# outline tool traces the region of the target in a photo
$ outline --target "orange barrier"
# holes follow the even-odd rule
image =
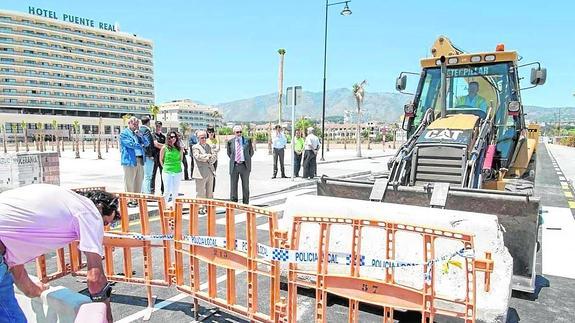
[[[319,224],[319,235],[317,253],[317,267],[315,271],[298,269],[298,264],[294,263],[289,264],[288,289],[288,305],[287,322],[296,322],[297,314],[297,286],[316,288],[316,314],[315,318],[317,322],[326,322],[327,293],[349,299],[348,322],[358,322],[358,311],[360,302],[383,307],[383,322],[393,322],[393,310],[399,309],[422,312],[422,322],[432,322],[437,314],[462,318],[466,322],[475,322],[476,298],[475,285],[476,271],[485,271],[485,289],[489,290],[489,276],[493,269],[493,263],[488,252],[485,260],[465,258],[464,266],[466,283],[466,292],[463,299],[453,299],[436,295],[435,284],[437,270],[435,264],[435,242],[438,238],[460,241],[466,250],[472,250],[474,246],[472,235],[452,231],[380,221],[330,217],[294,216],[290,249],[298,250],[301,228],[303,224]],[[422,252],[423,250],[422,275],[431,275],[431,279],[419,289],[399,284],[394,279],[394,267],[399,267],[400,263],[394,261],[396,250],[396,233],[401,231],[416,233],[423,237]],[[386,241],[381,250],[389,262],[381,269],[385,271],[385,279],[381,280],[360,276],[360,258],[362,254],[362,228],[380,229],[385,232]],[[349,264],[349,274],[330,274],[328,270],[330,259],[329,242],[332,225],[343,225],[351,227],[351,258]],[[454,306],[449,309],[437,307],[437,301]],[[315,284],[301,278],[301,275],[312,276]],[[459,311],[452,308],[463,308]]]
[[[393,322],[393,311],[398,309],[421,312],[423,322],[432,321],[437,314],[461,318],[466,322],[475,322],[476,310],[476,271],[485,272],[484,286],[488,292],[493,264],[490,253],[486,253],[485,259],[461,258],[465,292],[464,297],[452,298],[436,294],[437,265],[446,263],[456,256],[465,256],[464,251],[474,249],[473,235],[447,230],[368,219],[355,219],[332,217],[294,216],[291,237],[288,245],[287,232],[277,231],[277,213],[268,210],[236,203],[203,199],[176,198],[174,210],[165,210],[164,198],[143,194],[119,193],[120,211],[123,216],[119,228],[111,230],[107,227],[104,240],[105,272],[109,280],[142,285],[146,286],[149,310],[143,320],[149,319],[155,301],[152,295],[152,286],[168,287],[175,284],[177,289],[192,296],[196,320],[199,313],[199,299],[252,321],[263,322],[297,322],[297,287],[313,288],[316,292],[316,322],[326,322],[327,293],[349,299],[348,322],[357,322],[360,302],[383,307],[383,322]],[[64,247],[56,251],[56,272],[46,273],[46,256],[37,258],[38,276],[44,283],[67,275],[87,275],[76,241],[69,245],[67,253]],[[381,280],[360,274],[366,252],[362,247],[363,229],[381,230],[385,241],[376,254],[386,258],[380,260]],[[347,254],[338,252],[348,258],[347,274],[329,272],[330,266],[343,264],[333,260],[334,253],[329,250],[331,229],[336,225],[349,228],[351,251]],[[401,231],[421,236],[421,260],[418,264],[397,261],[397,235]],[[420,273],[427,278],[421,289],[396,282],[395,269],[402,266],[421,267]],[[303,225],[318,225],[318,250],[298,250]],[[451,255],[436,255],[437,242],[444,239],[457,242],[463,249]],[[289,263],[287,301],[280,297],[280,261]],[[150,232],[150,206],[156,207],[161,225],[161,232]],[[133,273],[134,265],[132,257],[135,250],[141,250],[143,257],[141,275]],[[117,273],[114,264],[114,247],[123,250],[122,274]],[[137,214],[131,224],[127,204],[129,200],[138,202]],[[265,238],[258,240],[256,226],[266,224],[269,230]],[[163,267],[153,259],[153,251],[161,248]],[[225,279],[225,295],[218,295],[218,281]],[[238,295],[236,291],[237,284],[246,284],[246,295]],[[163,268],[160,278],[154,276],[153,267]],[[225,218],[217,219],[217,208],[225,210]],[[310,259],[297,259],[300,254],[314,254]],[[313,269],[299,267],[304,263],[312,263]],[[236,275],[246,275],[246,279],[236,279]],[[259,287],[268,281],[269,289]],[[218,270],[226,273],[217,278]],[[259,306],[257,301],[263,301],[266,306]],[[83,188],[87,190],[103,188]],[[206,227],[202,233],[200,227]]]
[[[178,290],[190,294],[194,300],[194,312],[197,320],[199,299],[252,321],[271,322],[276,320],[276,305],[279,301],[279,281],[280,277],[278,261],[264,259],[258,255],[258,243],[278,248],[280,240],[276,235],[277,221],[277,213],[264,209],[235,203],[212,200],[176,198],[175,202],[176,206],[175,230],[176,285]],[[246,306],[238,304],[238,297],[242,297],[236,293],[236,274],[247,273],[246,285],[247,289]],[[269,236],[263,241],[258,241],[256,226],[258,217],[266,222],[269,228]],[[224,297],[220,297],[217,292],[217,269],[225,269],[226,293]],[[218,231],[216,225],[216,207],[225,208],[225,228]],[[269,277],[269,296],[258,288],[258,277]],[[264,314],[258,307],[258,299],[266,299],[269,312]],[[207,264],[207,279],[203,280],[200,270],[200,264]],[[199,232],[200,221],[206,221],[207,232]],[[245,216],[245,221],[237,224],[236,219]],[[245,231],[237,230],[239,225],[245,225]],[[184,256],[189,257],[189,266],[185,263]],[[200,215],[199,209],[205,210],[205,214]],[[184,216],[189,219],[186,226]],[[207,291],[203,291],[202,285],[206,287]]]
[[[116,229],[105,228],[106,233],[104,239],[104,266],[107,279],[113,281],[144,285],[146,286],[149,312],[145,315],[144,320],[149,319],[155,300],[152,294],[152,286],[169,287],[175,275],[175,271],[172,262],[172,252],[173,240],[170,235],[173,227],[173,211],[165,210],[164,198],[150,195],[127,193],[118,193],[120,214],[122,214],[120,227]],[[69,252],[66,256],[65,248],[57,249],[56,254],[57,272],[47,274],[46,257],[42,255],[36,259],[37,275],[41,281],[46,282],[71,274],[81,276],[87,276],[84,263],[76,241],[69,244]],[[160,242],[149,239],[143,239],[138,236],[154,236],[150,229],[150,213],[149,206],[155,208],[161,222],[161,231],[155,235],[160,236],[167,236],[169,239],[156,239]],[[153,249],[162,248],[163,274],[155,279],[153,269]],[[134,269],[134,265],[132,255],[133,249],[141,249],[143,256],[143,262],[139,276]],[[118,273],[114,265],[114,251],[117,247],[123,251],[122,264],[122,273]],[[138,203],[138,212],[131,224],[127,205],[128,201],[134,201]],[[87,191],[104,188],[99,187],[78,189],[74,191]],[[132,230],[130,225],[137,225],[140,229]],[[160,263],[154,262],[156,266]]]

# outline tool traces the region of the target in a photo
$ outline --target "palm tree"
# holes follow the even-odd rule
[[[126,126],[127,122],[132,116],[131,114],[126,114],[122,116],[124,128]]]
[[[26,148],[26,152],[30,151],[29,150],[28,135],[28,128],[27,124],[24,120],[21,122],[22,130],[23,128],[24,138],[24,143]]]
[[[152,104],[151,106],[150,104],[149,111],[152,116],[153,116],[153,120],[157,120],[157,115],[158,115],[160,111],[160,107],[154,104]]]
[[[283,93],[283,74],[284,62],[284,58],[286,51],[282,48],[278,50],[278,54],[280,55],[279,72],[278,81],[278,124],[281,124],[282,111]]]
[[[188,123],[184,122],[180,122],[179,126],[180,132],[182,136],[182,141],[186,140],[185,139],[186,134],[190,129],[190,125]]]
[[[360,136],[361,116],[361,105],[364,99],[364,93],[365,95],[364,89],[367,84],[367,80],[364,80],[360,83],[355,83],[352,88],[353,94],[356,100],[357,108],[357,120],[356,139],[357,151],[356,156],[361,158],[361,140]]]
[[[13,123],[12,126],[12,132],[14,137],[15,145],[16,152],[19,152],[19,144],[17,136],[18,130],[18,125],[15,123]]]
[[[73,122],[73,126],[75,133],[76,141],[75,154],[75,158],[78,159],[80,158],[79,145],[79,134],[80,126],[79,121],[75,120]]]
[[[0,127],[0,131],[4,132],[3,133],[3,146],[4,152],[6,155],[7,151],[6,134],[6,129],[4,124],[1,124]]]
[[[97,158],[100,159],[104,159],[102,158],[101,149],[101,143],[102,125],[102,118],[100,115],[99,120],[98,130],[97,149]]]
[[[44,151],[43,142],[43,124],[42,122],[38,122],[36,125],[38,137],[39,150],[42,152]]]
[[[58,153],[58,156],[61,157],[60,144],[58,134],[58,124],[56,119],[52,120],[52,127],[54,131],[54,138],[56,142],[56,149]]]

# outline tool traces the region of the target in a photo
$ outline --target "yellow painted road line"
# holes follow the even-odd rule
[[[575,201],[571,201],[573,200],[569,201],[568,202],[569,208],[574,209],[575,209]]]
[[[573,194],[569,191],[564,191],[564,195],[569,198],[573,198]]]

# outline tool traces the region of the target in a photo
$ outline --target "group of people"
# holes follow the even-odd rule
[[[206,130],[199,130],[192,133],[186,147],[179,133],[175,131],[170,131],[167,136],[162,133],[162,121],[156,121],[154,132],[150,126],[150,117],[144,116],[141,120],[132,116],[127,123],[127,127],[121,132],[119,140],[120,144],[121,162],[124,173],[124,190],[128,192],[155,194],[156,173],[161,173],[161,192],[168,204],[172,203],[179,194],[180,181],[192,179],[196,181],[196,197],[203,198],[212,198],[215,187],[216,170],[218,163],[219,143],[213,126],[208,126]],[[235,135],[233,140],[228,141],[227,152],[230,159],[230,177],[231,185],[230,200],[238,202],[238,185],[240,177],[242,182],[243,202],[249,204],[249,176],[251,169],[251,157],[254,152],[251,140],[243,136],[241,126],[235,126],[233,130]],[[189,173],[186,155],[188,151],[191,159]],[[138,203],[131,201],[128,206],[135,207]]]
[[[312,179],[317,176],[317,168],[316,159],[320,144],[320,140],[314,133],[314,128],[310,126],[307,130],[307,135],[304,139],[300,130],[299,129],[295,131],[295,138],[293,139],[294,151],[294,165],[293,169],[295,177],[299,177],[299,173],[302,166],[302,156],[303,158],[303,178]],[[284,153],[287,143],[287,139],[280,125],[276,125],[272,136],[273,158],[273,172],[272,179],[277,178],[278,168],[278,162],[279,162],[282,178],[288,178],[285,174],[284,159]]]

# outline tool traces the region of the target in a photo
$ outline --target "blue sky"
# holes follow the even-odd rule
[[[154,42],[156,102],[160,103],[175,99],[187,98],[212,104],[277,92],[279,48],[286,48],[284,86],[302,85],[304,90],[320,92],[322,88],[324,19],[325,2],[321,0],[264,1],[182,0],[147,1],[121,0],[76,1],[70,0],[44,1],[2,0],[0,8],[25,12],[32,6],[54,10],[60,16],[65,13],[107,22],[119,22],[122,31],[135,33]],[[539,60],[548,70],[547,82],[544,86],[522,92],[524,104],[554,107],[575,105],[575,65],[574,60],[575,2],[567,1],[450,1],[408,1],[354,0],[348,3],[353,15],[345,17],[339,14],[344,5],[330,6],[329,18],[327,89],[350,88],[353,83],[368,79],[367,92],[394,92],[395,77],[402,71],[419,71],[419,59],[429,55],[429,48],[439,35],[445,34],[459,47],[467,51],[491,51],[499,43],[505,43],[507,49],[517,49],[524,63]],[[519,71],[528,78],[529,67]]]

